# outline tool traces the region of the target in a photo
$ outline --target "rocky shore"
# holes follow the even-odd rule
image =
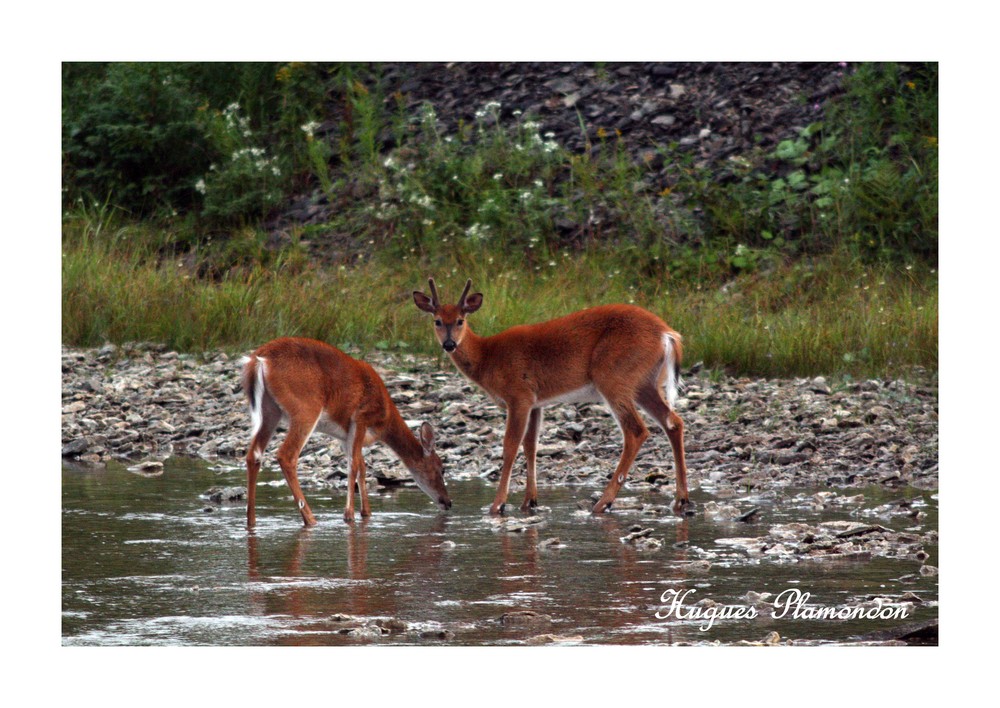
[[[899,380],[872,380],[841,383],[820,378],[773,380],[728,377],[695,368],[686,372],[677,410],[686,423],[686,444],[691,487],[711,491],[723,506],[704,511],[725,514],[724,498],[736,494],[774,495],[783,488],[830,487],[841,490],[829,500],[810,496],[810,504],[834,503],[849,496],[849,489],[872,486],[938,488],[938,394],[935,386]],[[100,465],[119,460],[141,473],[155,473],[159,462],[171,456],[198,457],[240,467],[249,436],[249,418],[239,382],[239,357],[217,352],[203,355],[179,354],[154,343],[62,351],[62,458],[79,464]],[[497,475],[500,465],[505,413],[457,373],[449,362],[404,355],[373,354],[366,357],[380,372],[403,417],[413,426],[426,419],[436,428],[438,449],[450,478]],[[600,405],[566,405],[546,410],[539,448],[539,485],[578,484],[599,489],[613,469],[621,450],[620,434],[610,414]],[[667,437],[651,424],[653,434],[643,447],[625,489],[652,488],[673,496],[673,459]],[[344,487],[347,467],[338,442],[318,434],[306,445],[299,465],[303,485]],[[366,451],[370,484],[408,484],[408,473],[385,446],[376,445]],[[265,474],[278,471],[274,456],[282,432],[265,455]],[[515,467],[514,492],[523,480],[523,461]],[[885,510],[889,515],[914,511],[902,508]]]

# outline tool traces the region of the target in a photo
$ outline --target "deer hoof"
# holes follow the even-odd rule
[[[694,515],[694,504],[687,498],[677,498],[674,503],[673,508],[675,514],[683,516],[689,516]]]
[[[600,500],[593,506],[592,513],[597,514],[604,513],[602,512],[610,511],[614,500],[609,501]]]

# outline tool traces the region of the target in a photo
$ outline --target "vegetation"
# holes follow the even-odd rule
[[[721,180],[675,144],[658,148],[671,171],[666,186],[644,178],[647,166],[633,163],[621,136],[599,130],[597,144],[582,154],[570,153],[528,115],[502,115],[499,104],[487,104],[453,134],[445,133],[430,103],[408,116],[401,96],[386,96],[375,68],[356,65],[66,64],[64,71],[63,341],[80,345],[151,339],[185,350],[249,347],[274,336],[298,334],[356,346],[433,352],[429,328],[408,298],[432,274],[453,290],[470,277],[488,296],[476,328],[486,334],[519,322],[541,320],[599,302],[634,301],[660,314],[685,336],[690,360],[746,373],[884,375],[937,366],[937,66],[862,65],[847,81],[845,96],[818,122],[770,151],[751,151]],[[262,219],[310,184],[320,187],[336,215],[330,223],[298,229],[282,248],[268,247]],[[367,246],[326,267],[310,259],[301,241],[328,233],[345,233]],[[333,103],[339,121],[320,123]]]

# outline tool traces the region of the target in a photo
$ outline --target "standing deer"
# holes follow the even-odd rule
[[[362,448],[380,440],[392,449],[409,470],[418,486],[444,510],[452,506],[444,483],[441,460],[434,451],[434,432],[428,423],[421,424],[419,441],[408,428],[391,399],[381,378],[369,364],[353,359],[336,348],[321,341],[301,338],[280,338],[263,345],[243,360],[242,384],[248,401],[252,423],[251,441],[246,458],[247,474],[247,528],[254,528],[256,485],[262,456],[280,421],[288,421],[288,432],[277,453],[277,459],[306,526],[317,523],[297,482],[297,462],[302,449],[315,429],[341,440],[349,463],[348,494],[344,515],[345,522],[354,522],[354,486],[359,488],[362,518],[370,516]]]
[[[598,514],[612,505],[641,446],[649,434],[636,408],[642,408],[665,430],[670,441],[676,466],[675,513],[680,513],[689,502],[683,443],[683,422],[674,409],[682,355],[681,336],[652,313],[633,305],[609,305],[594,307],[543,323],[516,326],[490,337],[475,335],[465,317],[481,308],[484,296],[480,293],[469,295],[470,279],[456,305],[441,304],[433,279],[429,279],[431,298],[416,290],[413,294],[416,307],[433,315],[436,336],[459,370],[508,410],[499,486],[489,513],[503,514],[507,498],[511,471],[519,447],[523,444],[527,470],[526,489],[522,511],[537,506],[535,460],[543,407],[571,402],[605,402],[623,433],[624,446],[617,468],[593,512]],[[666,383],[667,400],[662,395]]]

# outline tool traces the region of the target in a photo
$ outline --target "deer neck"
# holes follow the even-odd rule
[[[382,436],[382,441],[395,452],[398,457],[408,468],[412,468],[423,456],[423,448],[420,442],[408,427],[397,410],[394,408]]]
[[[462,373],[473,382],[478,382],[480,378],[480,368],[484,353],[485,338],[477,336],[466,322],[466,331],[459,346],[449,356]]]

